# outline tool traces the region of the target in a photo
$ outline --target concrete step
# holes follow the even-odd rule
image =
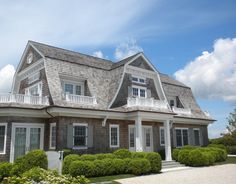
[[[162,169],[173,168],[181,167],[185,167],[185,165],[178,163],[180,162],[172,161],[162,161]]]

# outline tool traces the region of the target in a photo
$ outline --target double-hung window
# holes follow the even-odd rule
[[[78,148],[80,147],[85,148],[87,147],[88,139],[88,124],[86,123],[77,123],[73,124],[73,145],[74,147],[78,147]]]
[[[84,85],[81,81],[81,83],[75,83],[67,81],[64,81],[63,84],[64,92],[67,93],[77,95],[84,95],[84,91],[83,88],[84,90]]]
[[[51,123],[50,126],[50,149],[55,149],[56,147],[56,123]]]
[[[111,124],[109,128],[109,135],[110,143],[110,147],[119,147],[119,125],[115,124]]]
[[[165,145],[165,136],[164,127],[160,127],[160,145],[163,146]]]
[[[177,147],[181,147],[189,144],[188,139],[188,129],[186,128],[177,128],[175,129],[176,137],[176,143]]]
[[[132,86],[132,95],[135,97],[139,97],[146,98],[147,94],[146,93],[146,88],[145,87],[137,86]]]
[[[200,129],[196,129],[198,128],[194,129],[193,128],[194,136],[194,145],[196,146],[200,146]]]
[[[6,141],[7,135],[6,137],[7,131],[7,124],[5,123],[0,123],[0,154],[5,154],[6,148]]]

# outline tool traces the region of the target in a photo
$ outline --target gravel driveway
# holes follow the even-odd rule
[[[160,174],[156,174],[147,176],[143,176],[125,179],[117,180],[119,182],[123,184],[236,184],[236,164],[225,164],[227,165],[222,165],[207,167],[196,168],[192,168],[185,170],[183,170],[168,172]]]

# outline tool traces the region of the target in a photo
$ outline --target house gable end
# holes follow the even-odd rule
[[[150,67],[150,63],[146,61],[148,60],[141,54],[140,56],[135,59],[135,60],[128,64],[131,66],[132,66],[144,69],[146,70],[155,71],[151,65]]]

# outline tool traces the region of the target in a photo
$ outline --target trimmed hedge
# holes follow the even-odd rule
[[[75,177],[80,175],[84,175],[86,177],[90,177],[95,176],[95,168],[94,170],[95,166],[94,163],[91,161],[75,161],[71,163],[69,167],[69,172],[71,176]]]
[[[72,162],[75,161],[79,160],[80,156],[76,154],[71,154],[69,155],[64,158],[62,172],[64,174],[69,174],[69,167]]]
[[[96,155],[86,154],[84,154],[80,156],[79,159],[79,160],[86,161],[93,161],[97,159]]]
[[[221,149],[227,150],[226,146],[225,146],[222,144],[209,144],[208,147],[220,148]]]
[[[39,167],[45,169],[47,169],[48,165],[48,162],[46,153],[42,150],[32,150],[25,155],[16,159],[15,163],[13,165],[13,169],[12,167],[11,174],[13,175],[17,175],[17,176],[35,167]]]
[[[151,153],[147,153],[145,158],[148,160],[149,160],[151,167],[151,172],[154,173],[159,173],[161,169],[162,164],[161,160],[161,156],[157,153],[153,152],[149,152]]]
[[[143,159],[132,159],[129,164],[129,168],[132,174],[137,175],[146,174],[150,172],[151,170],[151,166],[150,162],[146,159],[142,158]]]
[[[113,153],[116,157],[117,158],[123,159],[126,158],[131,158],[131,152],[129,150],[125,149],[121,149],[117,150],[114,152]]]
[[[0,163],[0,183],[3,179],[3,178],[11,176],[11,172],[13,165],[13,164],[7,162],[4,162]]]
[[[189,154],[192,149],[183,149],[179,151],[178,156],[178,161],[182,164],[188,165],[189,163]]]
[[[108,158],[112,159],[115,158],[115,155],[111,153],[107,153],[105,154],[96,154],[97,159],[100,160]]]
[[[147,153],[145,152],[132,152],[132,156],[130,157],[135,158],[145,158]]]
[[[178,161],[178,155],[180,151],[180,149],[173,149],[172,154],[172,158],[177,161]]]
[[[193,150],[192,150],[188,153],[189,155],[188,161],[188,165],[193,166],[208,166],[209,164],[209,160],[208,153],[205,153],[203,152],[199,149],[195,149]]]

